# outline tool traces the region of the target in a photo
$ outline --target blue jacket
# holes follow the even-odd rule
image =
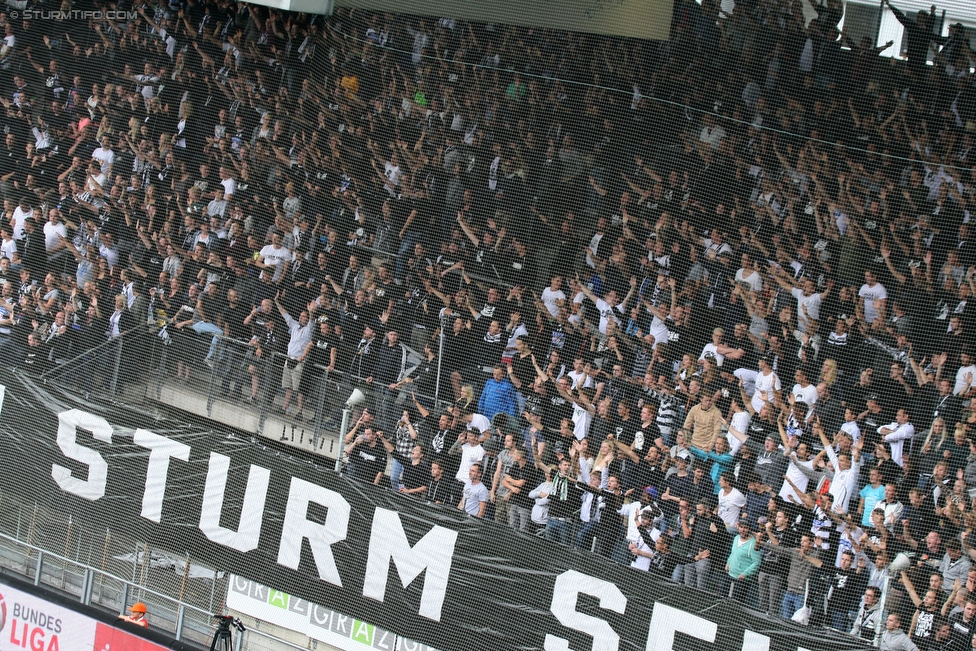
[[[714,492],[716,495],[720,491],[719,480],[722,473],[732,468],[733,456],[730,454],[719,454],[713,451],[706,452],[692,446],[689,451],[697,458],[710,460],[713,462],[710,471],[710,475],[714,485]]]
[[[517,417],[517,405],[515,388],[508,379],[504,378],[500,381],[490,378],[486,383],[479,400],[478,407],[478,412],[492,421],[496,414],[503,412],[513,417]]]

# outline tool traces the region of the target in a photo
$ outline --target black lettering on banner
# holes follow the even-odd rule
[[[211,423],[198,423],[183,413],[153,404],[158,416],[147,418],[145,407],[103,403],[13,374],[0,392],[0,492],[81,522],[87,527],[136,535],[161,550],[170,545],[213,567],[235,572],[229,589],[267,604],[270,589],[284,591],[290,610],[308,615],[310,624],[348,636],[358,621],[376,625],[373,648],[392,649],[397,635],[403,651],[434,649],[586,651],[723,649],[727,651],[796,651],[802,647],[827,651],[854,651],[864,646],[857,640],[830,632],[761,618],[732,601],[681,588],[589,553],[557,548],[488,522],[471,519],[451,508],[429,506],[252,444],[249,434],[226,430],[215,436]]]

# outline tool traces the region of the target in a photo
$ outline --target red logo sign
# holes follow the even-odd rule
[[[120,629],[117,629],[99,622],[96,627],[93,651],[169,651],[165,647]]]

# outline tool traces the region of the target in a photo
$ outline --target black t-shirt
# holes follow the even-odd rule
[[[620,418],[614,419],[611,431],[618,442],[628,446],[633,446],[636,438],[636,433],[640,425],[638,420],[631,416],[627,421]]]
[[[418,396],[433,396],[436,389],[436,385],[438,366],[436,357],[433,359],[424,359],[412,374],[414,382],[413,387],[415,392]]]
[[[377,441],[374,447],[362,442],[353,450],[350,456],[350,463],[355,469],[356,477],[364,481],[373,482],[377,475],[385,470],[387,463],[387,453],[384,447]]]
[[[350,301],[345,311],[344,317],[342,321],[342,329],[344,340],[351,342],[353,346],[357,345],[363,334],[365,327],[370,324],[373,311],[371,307],[367,302],[358,307],[354,302]]]
[[[678,325],[668,321],[667,325],[669,332],[669,355],[674,359],[681,359],[682,355],[689,354],[697,355],[700,348],[696,342],[696,334],[692,327],[683,325]]]
[[[527,253],[523,258],[513,252],[505,259],[504,268],[502,275],[505,281],[513,285],[521,286],[525,286],[531,283],[534,279],[534,266],[533,261]]]
[[[710,384],[708,388],[716,392],[717,398],[715,403],[721,413],[728,413],[733,399],[739,399],[739,394],[738,387],[720,378],[718,380]]]
[[[971,644],[976,622],[976,617],[966,622],[963,612],[959,612],[949,617],[951,643],[949,648],[953,651],[966,651],[971,648]]]
[[[930,609],[925,608],[922,604],[916,610],[916,620],[914,630],[908,632],[921,650],[933,648],[930,643],[934,641],[935,631],[932,626],[939,617],[938,607],[934,607]]]
[[[507,323],[509,314],[507,307],[502,302],[497,303],[485,303],[479,311],[481,316],[479,320],[489,323],[493,320],[497,320],[503,327]]]
[[[573,410],[573,405],[562,397],[559,393],[553,381],[550,379],[546,384],[546,393],[547,397],[543,419],[543,424],[547,431],[558,431],[563,418],[572,418]]]
[[[282,352],[287,346],[287,331],[277,314],[266,314],[259,312],[251,319],[252,335],[257,338],[262,348],[269,352]]]
[[[625,489],[636,488],[643,489],[647,487],[653,487],[657,490],[659,495],[664,492],[665,478],[665,473],[661,470],[659,465],[652,465],[643,458],[639,463],[631,466],[630,471],[624,483]]]
[[[514,480],[526,479],[518,494],[513,492],[510,501],[512,505],[527,508],[532,507],[534,503],[533,499],[529,497],[529,493],[535,488],[538,481],[537,474],[534,468],[527,463],[524,467],[514,464],[508,469],[507,474]]]
[[[689,499],[694,495],[693,476],[689,473],[683,476],[673,472],[665,481],[665,490],[670,492],[670,496],[680,498]],[[677,502],[670,500],[661,500],[662,509],[670,516],[678,513],[678,506]]]
[[[21,160],[21,154],[15,149],[12,150],[5,147],[0,150],[0,176],[5,176],[10,173],[18,170],[18,165]]]
[[[633,446],[633,450],[641,456],[654,445],[657,438],[662,437],[658,423],[652,420],[648,425],[639,424],[635,432],[635,436]]]
[[[485,368],[492,367],[499,363],[506,347],[507,339],[502,332],[492,335],[486,330],[483,335],[476,343],[476,350],[468,351],[470,361],[469,364]]]
[[[500,263],[498,255],[495,252],[493,246],[488,246],[483,243],[480,246],[469,249],[469,253],[466,265],[466,269],[475,274],[487,278],[492,279],[500,277]]]
[[[531,390],[532,384],[535,378],[536,374],[531,355],[522,358],[517,352],[512,359],[511,363],[514,376],[520,381],[521,385],[520,392],[525,393]]]
[[[459,250],[452,253],[450,250],[444,252],[436,258],[434,262],[440,274],[451,268],[464,258],[463,252]],[[447,293],[454,293],[458,291],[462,288],[463,278],[460,270],[454,269],[449,273],[440,277]]]
[[[200,295],[199,300],[205,316],[206,320],[212,323],[216,323],[218,317],[223,311],[223,301],[218,293],[213,293],[205,292]]]
[[[411,459],[394,451],[392,455],[403,467],[402,482],[405,488],[410,489],[414,489],[428,486],[431,479],[430,465],[428,461],[424,459],[418,464],[413,464]]]
[[[863,572],[859,575],[854,567],[844,570],[836,567],[831,569],[831,593],[828,607],[830,611],[843,613],[856,611],[860,600],[867,586],[867,575]]]
[[[313,365],[319,365],[327,367],[331,364],[331,359],[332,351],[338,349],[339,342],[333,333],[324,334],[318,329],[312,336],[313,347],[311,353],[311,361]]]
[[[244,303],[238,301],[237,305],[227,305],[223,311],[222,318],[225,326],[229,331],[229,336],[233,339],[243,341],[249,339],[250,334],[247,328],[244,324],[244,319],[249,315],[249,310]]]
[[[394,233],[398,238],[400,232],[404,227],[408,218],[417,207],[412,199],[401,198],[390,202],[391,208],[391,221]],[[419,225],[417,222],[420,217],[419,212],[409,227],[409,231],[417,231]]]
[[[774,535],[780,544],[779,548],[767,547],[762,552],[762,558],[761,571],[765,573],[783,577],[787,576],[791,561],[789,555],[781,551],[799,546],[799,536],[795,528],[789,526],[782,530],[774,529]]]

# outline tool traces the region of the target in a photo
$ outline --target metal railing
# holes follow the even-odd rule
[[[133,602],[144,601],[149,607],[148,619],[153,628],[171,635],[176,639],[202,645],[209,643],[213,622],[212,612],[181,601],[176,597],[151,589],[132,580],[120,577],[7,535],[0,533],[0,568],[33,582],[35,586],[47,587],[75,598],[82,604],[100,607],[109,612],[124,613]]]
[[[84,396],[94,395],[134,405],[166,404],[210,418],[240,429],[332,458],[336,456],[335,448],[326,448],[326,443],[342,436],[339,427],[346,401],[356,388],[368,396],[367,406],[372,410],[373,387],[362,376],[309,363],[305,364],[302,384],[303,410],[297,411],[297,395],[293,397],[288,413],[283,411],[282,373],[288,358],[281,353],[268,353],[259,358],[250,343],[219,336],[215,344],[213,335],[196,333],[190,328],[167,331],[168,336],[162,338],[154,325],[141,325],[91,349],[72,352],[71,358],[56,365],[40,375],[41,380]],[[450,403],[435,396],[417,396],[434,409],[445,409]],[[394,393],[394,405],[408,404],[412,401],[405,390]],[[179,402],[179,397],[189,395],[198,397],[196,409]],[[407,345],[412,360],[422,357]]]
[[[208,647],[215,629],[212,609],[205,609],[182,601],[179,597],[145,587],[139,583],[96,568],[74,559],[54,553],[0,532],[0,571],[28,580],[36,586],[48,588],[75,599],[81,604],[98,607],[109,613],[124,613],[135,601],[142,601],[148,605],[147,619],[153,628],[185,643]],[[246,632],[236,634],[234,642],[234,651],[283,651],[309,648],[250,627]]]
[[[293,395],[287,413],[283,410],[284,393],[281,380],[288,356],[278,353],[268,353],[258,359],[250,343],[218,336],[211,364],[204,363],[213,339],[212,335],[197,335],[191,331],[172,336],[169,344],[155,336],[148,358],[149,367],[143,375],[153,378],[146,388],[146,398],[164,403],[164,391],[175,386],[182,392],[191,392],[205,399],[205,416],[219,420],[218,411],[229,409],[254,416],[240,427],[270,439],[306,446],[309,441],[313,452],[322,453],[326,439],[340,435],[339,420],[348,397],[357,389],[370,397],[375,389],[362,376],[305,362],[302,383],[302,410],[297,410],[297,395]],[[450,403],[435,396],[420,395],[421,399],[436,409],[445,409]],[[407,390],[395,392],[394,405],[410,403]],[[143,382],[141,378],[123,378],[116,382]],[[282,431],[269,431],[271,418]],[[419,354],[408,348],[413,359],[419,359]],[[189,375],[189,379],[181,379],[180,370]]]

